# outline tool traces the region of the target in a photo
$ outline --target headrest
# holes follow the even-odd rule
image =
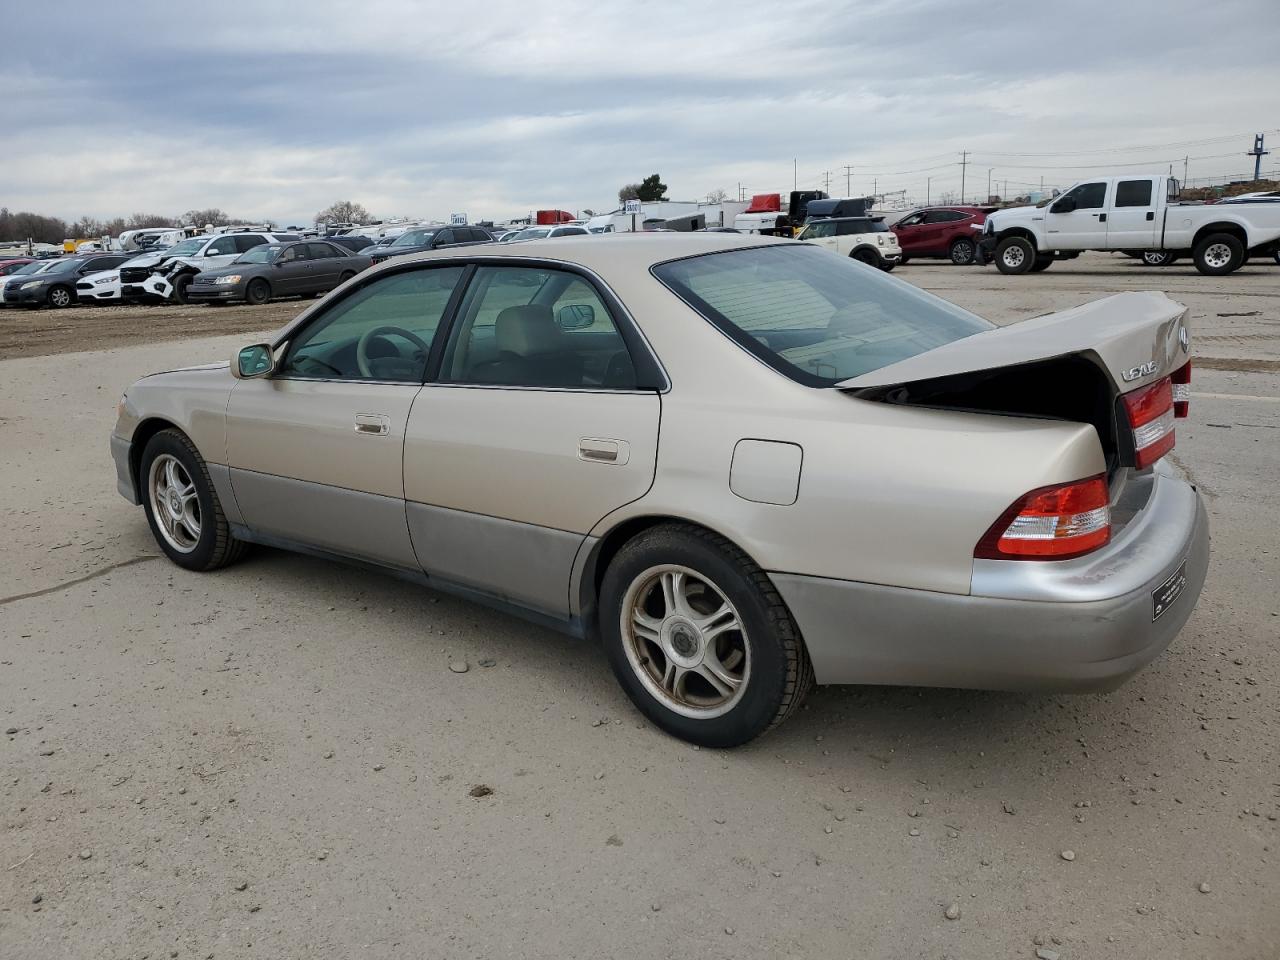
[[[559,349],[562,332],[553,317],[550,307],[542,304],[529,304],[505,308],[497,316],[495,328],[495,343],[498,351],[524,356],[549,352]]]

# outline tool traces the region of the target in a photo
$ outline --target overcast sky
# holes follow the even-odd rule
[[[859,2],[576,2],[417,3],[406,0],[308,0],[307,4],[219,0],[194,7],[170,2],[81,2],[7,4],[0,25],[0,115],[7,121],[0,147],[0,205],[66,217],[166,213],[211,206],[249,217],[299,224],[336,199],[356,199],[378,215],[511,217],[542,207],[612,209],[618,186],[660,171],[673,199],[696,199],[715,189],[777,192],[792,189],[795,157],[800,187],[831,185],[832,195],[903,189],[921,200],[960,188],[960,150],[971,151],[966,194],[985,194],[988,168],[997,185],[1064,184],[1122,162],[1160,170],[1188,155],[1190,178],[1246,171],[1252,132],[1280,128],[1280,8],[1275,0],[981,4],[918,0]],[[1265,167],[1280,168],[1280,132],[1269,136]]]

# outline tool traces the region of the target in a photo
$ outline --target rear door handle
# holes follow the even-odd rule
[[[629,457],[629,444],[622,440],[603,438],[583,438],[579,440],[578,451],[578,458],[585,461],[621,465],[627,464]]]
[[[386,415],[366,414],[356,414],[354,418],[354,428],[357,433],[378,436],[387,435],[389,431],[389,419]]]

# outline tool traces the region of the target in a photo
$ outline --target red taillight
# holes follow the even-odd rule
[[[1124,395],[1123,399],[1132,429],[1137,469],[1145,469],[1169,452],[1175,445],[1174,422],[1175,417],[1173,389],[1170,377],[1166,377],[1151,385]]]
[[[1080,556],[1108,543],[1111,535],[1108,488],[1104,474],[1082,480],[1036,489],[1016,501],[992,526],[978,543],[974,555],[980,559],[1026,559],[1059,560]]]
[[[1174,414],[1175,418],[1186,418],[1189,414],[1191,372],[1192,364],[1189,359],[1184,365],[1174,372],[1171,376],[1172,391]]]

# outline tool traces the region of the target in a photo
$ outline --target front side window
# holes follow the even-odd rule
[[[794,380],[811,386],[830,386],[993,327],[988,322],[930,294],[827,251],[801,246],[771,246],[704,255],[654,266],[653,275],[691,307],[754,355]]]
[[[384,275],[339,300],[296,336],[280,372],[284,377],[422,382],[432,341],[464,268],[455,266],[419,269]]]
[[[1115,207],[1145,207],[1151,205],[1152,195],[1152,181],[1148,179],[1118,182],[1114,204]]]
[[[224,236],[212,242],[206,250],[205,256],[223,256],[235,254],[239,252],[236,242],[236,237],[232,236]]]
[[[395,248],[426,245],[430,242],[436,231],[432,230],[411,230],[402,234],[390,243],[391,247]]]
[[[526,267],[483,267],[478,268],[465,295],[444,356],[441,377],[444,382],[575,389],[636,389],[636,373],[631,357],[610,313],[591,283],[567,271]]]
[[[1065,196],[1074,199],[1076,203],[1076,209],[1096,209],[1104,206],[1106,197],[1107,187],[1106,182],[1097,182],[1078,185],[1068,192]]]

